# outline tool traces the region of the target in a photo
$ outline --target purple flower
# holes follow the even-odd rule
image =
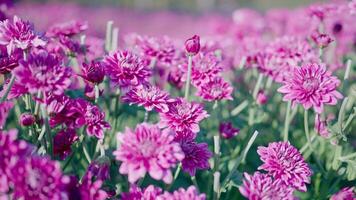
[[[177,162],[181,161],[185,157],[178,143],[174,142],[174,136],[166,132],[162,132],[157,125],[153,125],[144,123],[138,125],[134,131],[128,128],[122,133],[117,134],[119,147],[114,153],[116,159],[122,162],[119,171],[122,174],[128,174],[128,179],[130,183],[134,183],[139,179],[144,177],[147,171],[151,177],[157,180],[162,180],[166,183],[171,183],[173,179],[171,170],[169,169],[175,166]]]
[[[127,51],[118,51],[120,52],[113,53],[109,55],[104,58],[104,62],[106,67],[106,70],[108,75],[114,83],[118,84],[120,87],[137,86],[141,84],[148,84],[148,78],[151,73],[149,68],[147,64],[131,52]]]
[[[167,103],[171,101],[168,93],[159,89],[158,87],[154,86],[147,86],[139,85],[128,92],[123,98],[123,100],[130,103],[130,105],[133,104],[138,104],[139,106],[143,106],[147,111],[151,111],[155,108],[158,112],[162,112],[164,113],[169,111],[169,109]]]
[[[30,113],[24,113],[20,115],[19,124],[22,126],[32,126],[36,121],[36,120],[35,116]]]
[[[53,139],[53,154],[56,156],[58,156],[63,160],[72,152],[71,145],[78,140],[79,140],[79,137],[77,135],[75,130],[70,128],[68,129],[63,129],[59,131]]]
[[[109,158],[105,156],[102,156],[98,158],[90,163],[87,173],[91,173],[94,177],[103,181],[104,181],[110,178],[109,170],[110,166],[110,160]]]
[[[273,142],[268,145],[268,147],[259,146],[257,152],[260,156],[260,158],[264,163],[258,168],[267,171],[276,180],[280,180],[283,184],[305,192],[307,189],[305,184],[310,183],[310,179],[312,172],[308,165],[302,156],[299,151],[288,142]]]
[[[98,138],[100,139],[104,138],[104,130],[112,128],[108,122],[104,121],[105,115],[106,114],[97,107],[98,106],[88,104],[86,108],[86,110],[84,116],[85,123],[87,126],[86,130],[87,130],[88,135],[93,136],[93,135]]]
[[[324,104],[336,105],[337,99],[341,99],[342,95],[335,89],[340,85],[340,81],[328,71],[326,69],[324,65],[315,63],[310,63],[294,69],[290,78],[285,81],[282,87],[277,90],[284,94],[285,94],[283,100],[287,101],[291,100],[294,106],[296,102],[302,104],[305,109],[314,108],[315,112],[322,113],[324,108]]]
[[[81,75],[80,76],[84,78],[87,81],[91,83],[98,84],[99,84],[102,82],[103,82],[105,75],[104,67],[102,63],[98,61],[94,61],[93,59],[90,64],[84,63],[83,64],[82,70],[83,74]]]
[[[162,192],[162,189],[159,188],[152,185],[149,185],[147,188],[143,189],[140,188],[135,185],[131,185],[130,190],[129,192],[121,194],[121,199],[124,200],[156,200],[158,196],[160,196]]]
[[[5,124],[7,117],[10,111],[13,106],[13,103],[8,101],[7,101],[0,103],[0,130],[2,129]]]
[[[34,31],[33,26],[30,22],[26,21],[24,21],[15,15],[12,22],[11,22],[7,19],[3,21],[0,22],[0,45],[5,45],[7,48],[7,52],[10,56],[15,49],[20,49],[25,50],[31,47],[34,47],[43,46],[47,43],[45,41],[41,39],[39,35]]]
[[[222,137],[226,139],[229,139],[239,134],[240,130],[238,128],[234,128],[231,122],[224,122],[220,123],[219,127],[219,131]]]
[[[27,199],[31,200],[44,199],[54,199],[60,200],[64,192],[65,184],[68,180],[69,182],[68,177],[62,176],[62,174],[59,163],[52,161],[46,157],[39,157],[36,156],[21,160],[11,170],[11,180],[14,186],[13,191],[14,197],[17,199]]]
[[[324,34],[317,31],[316,31],[311,34],[311,37],[314,42],[319,48],[323,48],[327,47],[330,43],[334,41],[328,34]]]
[[[194,186],[191,186],[186,189],[182,188],[180,188],[172,193],[166,192],[158,197],[157,200],[205,200],[206,198],[205,194],[199,194],[197,190]]]
[[[315,117],[315,124],[314,128],[316,133],[321,134],[319,135],[325,138],[329,138],[331,134],[330,133],[327,128],[326,120],[322,120],[320,114],[316,114]]]
[[[0,74],[5,74],[9,73],[15,68],[18,66],[18,62],[22,57],[22,52],[16,51],[10,55],[8,55],[6,49],[1,46],[0,47]]]
[[[199,53],[200,47],[200,37],[198,35],[194,35],[194,36],[190,38],[185,41],[185,48],[186,52],[189,56],[193,56]]]
[[[182,161],[182,167],[183,171],[188,172],[191,176],[195,176],[196,170],[198,169],[202,170],[209,169],[210,167],[208,160],[209,161],[213,154],[209,151],[207,143],[197,143],[193,141],[182,141],[181,143],[181,147],[184,153],[184,158]]]
[[[196,56],[195,55],[193,59],[192,74],[192,83],[196,86],[200,85],[203,82],[209,81],[212,77],[214,77],[218,75],[222,72],[223,68],[221,62],[216,56],[213,52],[211,52],[206,54],[200,53]],[[185,75],[187,75],[187,64],[185,64],[184,67]]]
[[[45,92],[45,93],[50,92],[56,95],[60,95],[70,86],[71,80],[71,68],[61,66],[60,62],[55,56],[48,53],[44,51],[40,51],[39,53],[30,54],[27,61],[21,61],[19,67],[15,69],[16,78],[19,79],[17,83],[27,88],[30,93]]]
[[[205,110],[204,110],[202,105],[194,102],[189,102],[182,98],[176,98],[173,102],[169,104],[169,111],[166,113],[160,113],[160,119],[159,126],[162,128],[167,127],[173,130],[178,132],[182,131],[189,130],[195,133],[200,132],[199,123],[200,121],[209,116]]]
[[[56,24],[49,28],[48,34],[52,37],[55,36],[59,37],[60,36],[66,36],[71,37],[76,35],[88,29],[88,23],[86,22],[82,22],[73,20],[73,21],[66,22],[58,24]]]
[[[233,90],[232,86],[228,83],[224,81],[221,77],[217,76],[216,77],[210,78],[208,82],[204,82],[198,86],[197,96],[201,96],[204,100],[209,101],[224,100],[224,99],[228,100],[232,100],[233,99],[231,95]]]
[[[337,193],[331,196],[330,200],[356,200],[356,196],[354,192],[354,187],[346,187],[344,188]]]
[[[83,178],[82,182],[79,187],[79,188],[81,199],[86,200],[103,200],[107,199],[108,195],[104,190],[100,189],[103,183],[103,181],[101,180],[97,180],[93,181],[93,174],[91,173],[87,173]]]
[[[293,193],[293,189],[290,188],[283,184],[279,181],[273,180],[270,176],[266,174],[262,174],[258,172],[255,172],[252,176],[244,172],[244,176],[243,185],[239,187],[239,191],[240,191],[242,195],[250,200],[294,200]]]

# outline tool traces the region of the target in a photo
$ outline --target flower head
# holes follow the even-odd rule
[[[24,21],[15,15],[12,22],[11,22],[7,19],[3,21],[0,22],[0,45],[5,45],[7,48],[7,52],[10,56],[15,49],[20,49],[24,50],[33,47],[43,46],[47,43],[34,31],[33,26],[30,22],[26,21]]]
[[[55,36],[68,36],[70,37],[78,34],[88,29],[88,23],[86,22],[82,22],[73,20],[73,21],[66,22],[64,23],[56,24],[49,28],[48,34],[52,37]]]
[[[205,200],[206,198],[205,194],[199,194],[197,190],[194,186],[191,186],[186,189],[182,188],[180,188],[172,193],[166,192],[157,198],[157,200]]]
[[[165,113],[160,113],[160,119],[159,126],[162,128],[167,127],[174,131],[181,132],[179,131],[189,130],[195,133],[199,132],[200,128],[199,127],[199,122],[205,118],[209,116],[205,110],[204,110],[202,105],[194,102],[189,102],[182,98],[176,98],[173,102],[169,104],[169,111]]]
[[[5,124],[7,117],[10,111],[13,106],[13,103],[8,101],[7,101],[0,103],[0,130],[2,129]]]
[[[122,200],[142,200],[140,199],[149,200],[156,200],[158,196],[160,196],[162,192],[162,189],[159,188],[152,185],[149,185],[147,188],[143,189],[140,188],[135,185],[131,185],[130,190],[129,192],[125,193],[122,194],[121,197]]]
[[[283,100],[287,101],[291,100],[293,105],[296,103],[299,103],[303,105],[305,109],[313,108],[318,113],[322,113],[324,108],[324,104],[333,105],[337,104],[337,99],[341,99],[342,95],[335,89],[339,86],[340,82],[335,76],[332,76],[330,72],[326,70],[325,66],[320,64],[314,63],[309,63],[294,69],[290,78],[285,81],[283,86],[277,90],[284,94],[285,94]]]
[[[158,112],[162,112],[164,113],[169,111],[169,109],[167,103],[171,101],[168,93],[159,89],[158,87],[154,86],[147,86],[139,85],[128,92],[123,98],[123,100],[130,103],[130,105],[133,104],[138,104],[139,106],[143,106],[147,111],[151,111],[155,108]]]
[[[337,193],[331,196],[330,200],[356,200],[356,196],[354,192],[354,187],[346,187],[344,188]]]
[[[59,95],[63,94],[64,90],[70,86],[71,80],[71,68],[61,66],[60,62],[55,56],[44,51],[39,51],[41,52],[30,54],[27,61],[20,61],[20,66],[15,69],[15,73],[18,80],[17,84],[20,84],[28,89],[30,93],[45,92],[50,92],[54,94]]]
[[[107,199],[108,195],[105,191],[101,189],[103,182],[102,180],[93,180],[93,174],[91,173],[86,173],[84,177],[83,178],[82,182],[79,187],[80,194],[81,198],[82,199],[86,200],[87,199],[103,200]]]
[[[257,153],[260,155],[260,159],[264,162],[258,169],[266,170],[275,180],[280,180],[284,184],[302,191],[306,191],[306,184],[310,183],[310,179],[312,172],[308,165],[298,150],[294,147],[288,142],[273,142],[268,145],[268,147],[258,147]]]
[[[109,123],[105,121],[104,122],[105,117],[105,113],[99,109],[100,108],[94,105],[87,104],[85,113],[84,114],[83,118],[87,127],[87,131],[88,135],[92,136],[96,136],[97,138],[102,139],[104,136],[104,130],[106,129],[110,129],[111,127]]]
[[[259,105],[263,105],[267,103],[268,99],[268,98],[264,91],[262,90],[260,90],[257,95],[256,100],[256,101]]]
[[[222,137],[226,139],[229,139],[239,134],[240,130],[238,128],[234,128],[231,122],[223,122],[225,123],[220,123],[219,127],[219,131]]]
[[[8,55],[6,49],[0,46],[0,74],[5,74],[9,73],[15,68],[18,66],[18,62],[22,57],[22,52],[16,51],[14,52],[10,55]]]
[[[208,160],[209,161],[213,154],[209,151],[207,143],[197,143],[193,141],[182,141],[181,143],[181,147],[184,153],[184,158],[182,161],[182,170],[188,172],[191,176],[195,176],[196,170],[198,169],[202,170],[209,169],[210,167]]]
[[[80,76],[82,77],[87,81],[91,83],[98,84],[102,82],[103,82],[105,75],[104,67],[102,63],[98,61],[94,61],[94,59],[90,64],[84,63],[83,64],[82,70],[83,74]]]
[[[64,160],[72,151],[71,146],[74,142],[78,140],[79,138],[77,135],[75,130],[70,128],[68,129],[64,129],[59,131],[53,139],[53,154],[60,157],[60,159]]]
[[[240,191],[242,195],[251,200],[294,200],[293,193],[293,189],[289,188],[281,182],[279,181],[274,181],[270,176],[266,174],[262,174],[258,172],[255,172],[252,176],[244,172],[244,176],[243,185],[239,187],[239,191]]]
[[[162,180],[166,183],[171,183],[173,179],[170,169],[183,159],[184,155],[178,143],[174,142],[174,136],[166,132],[161,132],[157,125],[153,125],[144,123],[137,126],[135,130],[127,128],[124,133],[118,134],[118,142],[121,146],[114,153],[117,160],[122,161],[119,171],[122,174],[128,174],[128,179],[130,183],[134,183],[140,178],[144,177],[147,171],[151,177],[157,180]]]
[[[120,87],[137,86],[140,84],[148,84],[148,78],[151,73],[149,68],[147,64],[138,57],[132,53],[128,51],[118,51],[120,52],[113,53],[109,55],[104,58],[104,63],[106,67],[107,73],[113,82],[119,85]]]
[[[204,82],[198,86],[198,88],[197,95],[203,98],[204,100],[209,101],[223,100],[224,99],[228,100],[232,100],[232,96],[231,96],[233,89],[231,85],[223,80],[223,78],[222,78],[218,76],[211,78],[206,82]]]
[[[190,38],[185,41],[185,48],[186,52],[189,56],[193,56],[199,53],[200,47],[200,37],[198,35],[194,35],[194,36]]]
[[[315,44],[318,45],[319,48],[323,48],[327,47],[330,43],[334,41],[328,34],[317,32],[319,31],[316,31],[312,33],[311,37]]]
[[[29,126],[33,125],[36,121],[36,120],[35,116],[30,113],[24,113],[20,115],[19,124],[22,126]]]

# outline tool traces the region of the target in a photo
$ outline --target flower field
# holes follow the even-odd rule
[[[144,12],[140,13],[117,8],[99,7],[95,8],[63,3],[36,4],[6,1],[0,2],[0,200],[98,200],[111,199],[134,200],[230,200],[238,199],[261,200],[356,200],[356,59],[356,1],[339,0],[308,5],[293,9],[273,9],[262,11],[246,8],[238,8],[228,15],[209,13],[198,15],[168,11]]]

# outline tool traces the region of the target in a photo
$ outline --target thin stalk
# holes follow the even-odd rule
[[[350,59],[348,59],[346,63],[346,68],[344,76],[344,80],[348,80],[349,78],[352,65],[352,60]]]
[[[215,171],[213,175],[214,179],[213,186],[214,195],[213,199],[215,200],[219,200],[220,198],[220,172],[216,171],[216,173]]]
[[[1,97],[0,102],[1,103],[7,100],[8,94],[9,94],[12,87],[15,81],[16,77],[14,73],[12,73],[11,76],[10,80],[5,91],[4,95]]]
[[[245,100],[241,103],[231,111],[231,115],[234,116],[238,115],[238,114],[244,110],[249,104],[248,100]]]
[[[195,176],[192,176],[191,178],[192,182],[195,186],[199,193],[199,185],[198,184]]]
[[[257,97],[257,95],[259,91],[263,78],[263,74],[261,72],[258,76],[258,78],[252,94],[254,99],[258,98]]]
[[[185,93],[184,97],[186,100],[190,100],[188,99],[189,97],[190,81],[191,77],[192,65],[192,56],[188,56],[188,71],[186,83],[185,89]]]
[[[214,179],[213,184],[214,198],[215,200],[219,199],[220,195],[220,174],[219,170],[220,154],[220,138],[219,134],[218,134],[214,136],[214,173],[213,175]]]
[[[112,37],[113,21],[111,21],[111,20],[107,22],[106,31],[105,45],[105,49],[107,53],[108,52],[111,51]]]
[[[339,157],[339,159],[345,161],[343,160],[348,160],[352,158],[356,157],[356,153],[351,153],[351,154],[344,156]]]
[[[100,94],[100,92],[99,87],[96,83],[94,87],[95,97],[95,103],[98,103],[99,98]]]
[[[338,115],[338,126],[341,133],[343,129],[343,124],[345,113],[346,106],[348,102],[348,99],[350,98],[346,97],[343,101]]]
[[[308,120],[309,122],[308,117],[308,111],[309,110],[305,109],[304,114],[304,127],[307,140],[307,143],[310,149],[310,150],[314,150],[313,149],[310,136],[309,129]]]
[[[148,120],[149,113],[146,109],[144,116],[144,122],[147,122]]]
[[[283,136],[283,140],[285,141],[288,141],[288,134],[290,123],[290,115],[291,105],[291,101],[288,101],[287,106],[285,118],[284,129],[283,134],[284,132]]]

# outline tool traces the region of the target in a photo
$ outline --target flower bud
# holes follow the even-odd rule
[[[225,123],[220,123],[219,130],[220,133],[223,138],[228,139],[229,139],[237,135],[238,135],[240,130],[236,128],[233,127],[231,122],[227,122]]]
[[[32,114],[28,113],[25,113],[21,114],[20,118],[20,122],[19,120],[21,126],[29,126],[33,125],[36,121],[36,119]]]
[[[185,42],[185,46],[186,52],[189,56],[193,56],[199,53],[200,47],[200,37],[198,35],[194,35],[193,37],[186,40]]]
[[[89,64],[83,63],[83,71],[84,73],[83,78],[88,81],[97,84],[103,82],[105,74],[104,69],[101,62],[93,61]]]
[[[317,44],[319,48],[323,48],[327,47],[330,43],[334,41],[328,34],[319,33],[317,30],[316,32],[314,32],[311,36],[312,40]]]
[[[262,105],[266,104],[268,99],[264,91],[262,90],[260,91],[259,91],[256,98],[257,104]]]

